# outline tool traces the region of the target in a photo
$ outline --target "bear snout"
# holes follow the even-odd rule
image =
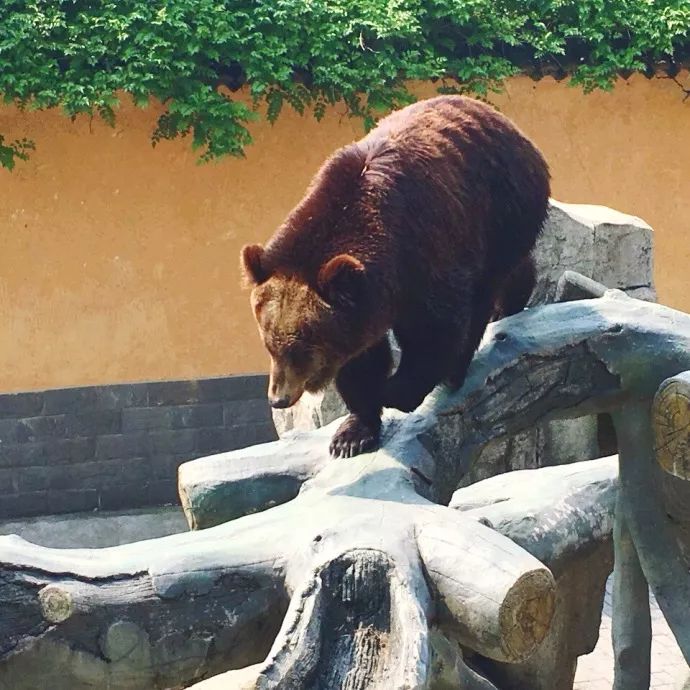
[[[283,409],[288,408],[294,404],[289,396],[277,397],[269,397],[269,405],[275,409]]]
[[[293,406],[301,397],[304,390],[304,384],[296,377],[294,372],[289,369],[278,366],[273,362],[272,364],[268,390],[268,401],[271,407],[278,409],[284,409]]]

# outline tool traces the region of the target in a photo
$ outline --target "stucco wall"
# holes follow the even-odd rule
[[[333,109],[320,124],[286,110],[276,125],[254,127],[255,143],[244,158],[199,167],[187,141],[164,142],[152,150],[148,139],[159,110],[154,105],[144,112],[124,104],[115,129],[84,117],[72,122],[55,112],[20,113],[9,107],[0,108],[0,131],[9,138],[28,136],[36,141],[37,151],[11,173],[0,168],[0,389],[6,391],[155,379],[196,378],[265,370],[266,364],[251,317],[246,294],[239,290],[238,253],[242,243],[265,240],[300,196],[313,172],[332,149],[361,135],[360,125]],[[655,276],[660,302],[689,311],[690,211],[690,161],[685,133],[690,122],[690,103],[671,81],[634,76],[611,92],[587,95],[552,80],[513,79],[496,103],[540,145],[552,167],[554,196],[562,201],[604,204],[644,218],[655,230]]]

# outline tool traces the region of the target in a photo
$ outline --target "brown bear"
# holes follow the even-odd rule
[[[445,382],[455,389],[461,386],[474,353],[489,321],[524,309],[534,287],[535,273],[531,252],[546,217],[549,194],[549,169],[538,149],[508,119],[487,104],[462,96],[440,96],[408,106],[386,117],[364,139],[337,150],[318,171],[304,197],[265,246],[251,244],[242,249],[242,264],[247,282],[253,286],[251,301],[263,342],[271,357],[269,401],[276,409],[293,405],[305,390],[315,392],[334,379],[350,413],[334,435],[330,446],[333,456],[349,457],[378,446],[383,405],[411,412],[438,383]],[[392,376],[388,329],[392,329],[401,349],[401,364]]]

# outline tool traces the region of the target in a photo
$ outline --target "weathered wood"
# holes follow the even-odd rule
[[[427,572],[435,586],[439,623],[465,646],[493,659],[513,662],[520,661],[531,655],[547,633],[553,615],[555,590],[551,573],[524,552],[524,557],[515,549],[505,549],[505,543],[495,544],[487,541],[481,549],[477,548],[477,538],[483,536],[469,530],[449,531],[446,521],[421,526],[417,533],[417,544]]]
[[[618,481],[618,457],[611,457],[561,466],[512,472],[481,481],[454,493],[451,506],[508,536],[538,558],[551,569],[556,579],[556,607],[548,634],[535,653],[523,662],[508,664],[486,660],[481,661],[481,670],[500,688],[522,688],[532,690],[572,690],[578,657],[593,650],[598,638],[606,581],[612,567],[613,556],[611,542]]]
[[[655,449],[657,461],[666,472],[686,481],[690,481],[690,372],[684,372],[666,380],[662,383],[654,400],[653,411],[653,423],[655,435]]]
[[[625,519],[625,526],[630,532],[645,579],[649,584],[686,660],[690,665],[690,576],[663,505],[660,488],[660,469],[655,460],[653,433],[651,426],[651,405],[649,401],[631,403],[613,415],[618,440],[620,457],[619,486],[622,513]],[[627,615],[623,609],[614,615]]]
[[[426,614],[414,590],[417,573],[407,573],[397,568],[388,554],[374,549],[357,549],[345,553],[323,565],[294,597],[279,638],[261,672],[266,687],[285,689],[303,687],[306,681],[313,688],[345,688],[349,689],[423,687],[429,677]]]
[[[618,482],[618,456],[559,466],[517,471],[487,479],[456,491],[451,500],[449,506],[489,526],[510,538],[544,563],[555,575],[559,575],[572,564],[573,555],[596,544],[608,543],[612,536],[614,511]]]
[[[197,531],[165,540],[93,552],[45,550],[16,541],[0,541],[0,611],[12,613],[0,619],[0,640],[9,639],[0,653],[0,686],[10,677],[18,690],[43,686],[49,677],[52,690],[83,687],[160,688],[191,682],[219,669],[259,662],[257,680],[269,687],[317,687],[324,680],[349,687],[424,687],[431,683],[430,626],[439,623],[447,635],[484,657],[517,663],[527,658],[548,632],[555,580],[547,568],[515,542],[464,514],[442,505],[485,443],[551,418],[615,410],[641,400],[647,411],[661,381],[690,367],[690,315],[630,299],[612,290],[600,298],[533,309],[491,326],[462,390],[452,394],[440,388],[412,415],[387,413],[381,450],[345,461],[328,460],[329,427],[257,449],[190,462],[180,468],[179,483],[188,520]],[[651,439],[631,436],[636,453],[623,443],[620,464],[634,469],[626,474],[632,497],[650,478],[637,470],[642,459],[653,468]],[[593,524],[584,522],[534,546],[555,563]],[[652,566],[639,554],[645,576],[663,589],[683,580],[649,574],[671,552],[666,541],[659,552],[651,551]],[[641,514],[655,518],[643,539],[658,528],[658,503],[650,513],[643,499]],[[641,528],[625,511],[635,544]],[[682,637],[681,610],[671,625]],[[268,652],[265,637],[281,626]],[[241,661],[233,643],[251,651]],[[498,561],[506,566],[499,574],[489,566]],[[631,422],[621,417],[618,433]],[[677,601],[672,593],[661,607]],[[384,608],[367,608],[373,599]]]
[[[235,523],[232,530],[233,548],[229,554],[226,547],[229,536],[226,526],[200,533],[183,534],[109,549],[60,550],[36,546],[16,537],[0,537],[0,687],[21,690],[41,688],[107,688],[129,690],[176,687],[179,682],[263,659],[273,641],[287,607],[280,556]]]
[[[311,444],[302,434],[296,433],[283,441],[263,444],[204,458],[204,463],[196,464],[193,476],[181,467],[179,475],[179,493],[185,514],[192,529],[212,526],[289,501],[297,495],[303,483],[317,474],[329,460],[318,444]],[[197,519],[202,513],[209,517],[197,525]],[[227,462],[227,457],[232,457],[232,463]]]
[[[605,296],[604,295],[607,289],[604,285],[588,277],[574,271],[568,270],[563,272],[556,285],[555,302],[564,302]]]
[[[648,585],[641,568],[634,543],[627,527],[625,515],[621,500],[619,500],[616,511],[616,521],[614,534],[615,556],[612,600],[615,613],[612,622],[612,638],[614,657],[614,681],[613,690],[649,690],[651,677],[651,650],[652,632]]]

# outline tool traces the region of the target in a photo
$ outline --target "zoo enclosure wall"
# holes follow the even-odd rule
[[[252,127],[255,143],[247,149],[247,158],[199,166],[188,141],[162,142],[153,150],[149,139],[161,107],[139,110],[125,102],[113,130],[95,118],[79,117],[73,122],[55,111],[22,113],[11,107],[0,107],[0,130],[8,138],[32,137],[38,149],[12,173],[0,168],[0,315],[0,391],[7,392],[149,380],[190,379],[265,371],[267,364],[240,281],[238,254],[243,243],[265,240],[301,196],[312,174],[333,149],[362,135],[360,122],[345,118],[337,106],[321,122],[286,111],[273,127],[265,122]],[[684,136],[690,117],[690,102],[672,81],[634,75],[609,93],[586,94],[548,77],[538,82],[516,76],[493,101],[528,133],[543,150],[552,168],[554,197],[565,202],[603,204],[643,218],[655,229],[655,280],[660,302],[689,311],[690,201],[686,188],[690,167]],[[432,85],[420,85],[419,95],[433,95]]]

